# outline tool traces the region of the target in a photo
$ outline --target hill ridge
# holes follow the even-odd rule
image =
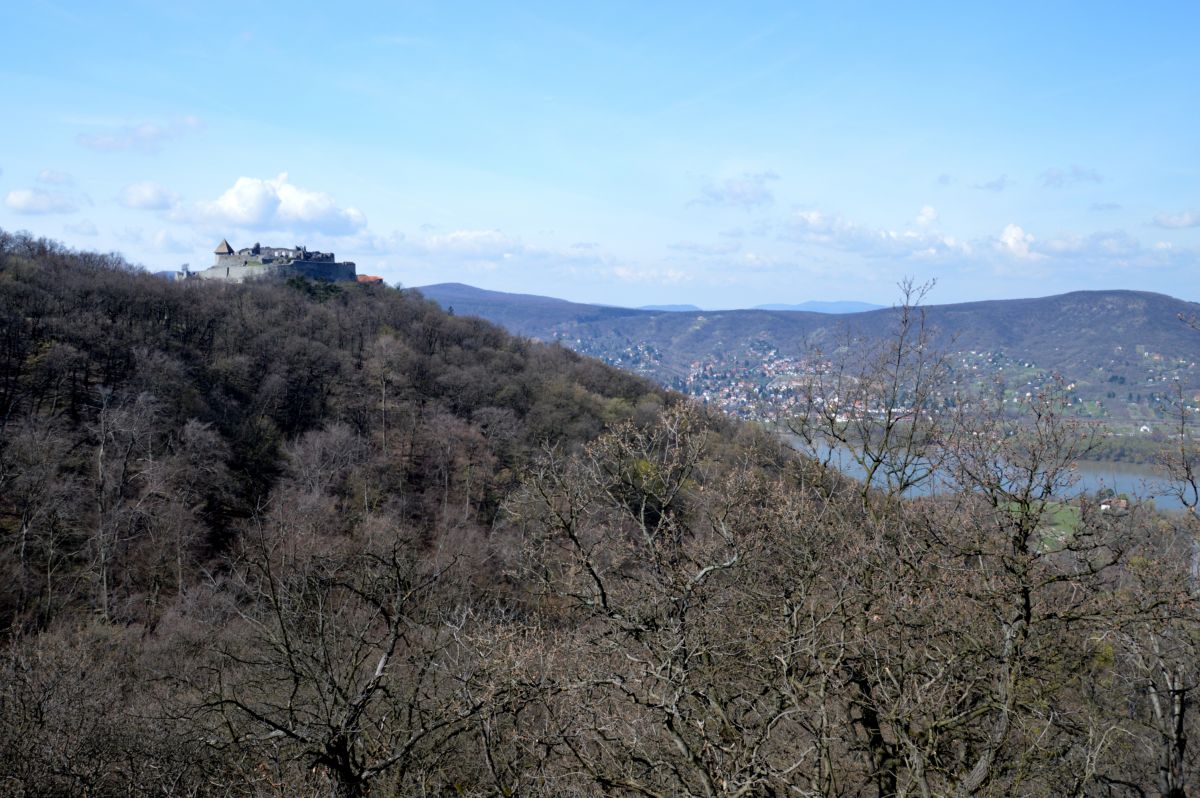
[[[1031,386],[1056,374],[1079,387],[1080,402],[1090,402],[1096,417],[1154,421],[1167,383],[1178,379],[1185,390],[1200,389],[1200,371],[1195,364],[1200,336],[1180,320],[1200,313],[1200,305],[1156,292],[1127,289],[1089,289],[1048,296],[923,305],[924,315],[935,333],[934,343],[948,352],[962,353],[960,365],[975,378],[982,374]],[[416,289],[441,305],[453,304],[456,313],[476,314],[519,334],[564,345],[650,377],[667,386],[686,391],[696,383],[697,367],[728,374],[728,380],[767,381],[767,375],[778,373],[773,360],[802,357],[815,350],[834,351],[845,345],[847,336],[880,337],[888,334],[898,311],[895,307],[838,315],[789,310],[633,311],[459,287],[450,295],[438,285]],[[989,352],[983,363],[966,362]]]

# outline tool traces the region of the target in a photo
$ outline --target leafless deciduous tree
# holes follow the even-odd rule
[[[865,505],[868,492],[880,489],[895,497],[930,482],[940,465],[942,442],[952,435],[951,422],[954,416],[946,411],[950,396],[949,363],[944,352],[934,347],[934,335],[921,304],[934,284],[919,285],[907,280],[900,285],[901,301],[895,309],[894,330],[887,337],[866,339],[849,335],[835,353],[814,352],[809,359],[816,365],[828,360],[829,369],[819,368],[802,387],[802,401],[796,413],[786,422],[804,453],[830,467],[840,458],[849,458],[861,472],[861,494]]]
[[[470,610],[458,604],[448,583],[453,565],[435,566],[419,562],[414,539],[401,536],[350,547],[333,539],[291,534],[285,515],[277,515],[250,535],[223,589],[235,604],[214,632],[216,644],[202,667],[192,672],[190,689],[200,696],[201,715],[213,743],[245,765],[245,780],[289,784],[309,777],[330,782],[338,795],[361,796],[377,784],[393,784],[401,793],[436,780],[449,746],[465,731],[469,720],[484,710],[489,697],[473,689],[481,666],[458,634]]]

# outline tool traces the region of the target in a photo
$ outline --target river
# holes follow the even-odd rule
[[[1085,493],[1093,495],[1106,488],[1140,501],[1153,500],[1157,509],[1178,511],[1184,508],[1179,496],[1171,492],[1169,479],[1163,470],[1149,465],[1108,462],[1080,461],[1073,470],[1075,481],[1065,492],[1064,498]],[[840,470],[848,476],[861,480],[865,473],[851,457],[848,449],[839,446],[832,462]],[[945,480],[935,480],[912,491],[916,496],[936,492],[939,486],[945,486]],[[785,438],[794,445],[795,437],[788,434]]]

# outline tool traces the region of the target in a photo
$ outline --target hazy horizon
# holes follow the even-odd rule
[[[217,242],[309,245],[357,262],[359,271],[411,286],[454,281],[496,290],[615,305],[680,304],[727,308],[815,300],[893,304],[901,277],[938,281],[932,303],[1038,296],[1095,288],[1147,290],[1199,300],[1200,215],[1195,31],[1200,7],[1179,3],[1136,8],[1093,4],[802,8],[772,2],[740,7],[616,4],[591,9],[539,6],[368,5],[342,8],[208,4],[201,8],[141,6],[117,14],[109,7],[67,2],[11,5],[0,12],[8,36],[0,67],[12,114],[0,137],[0,228],[52,237],[76,248],[117,251],[152,270],[208,266]]]
[[[793,310],[804,304],[832,306],[862,304],[869,306],[860,311],[843,311],[811,310],[807,311],[831,315],[840,315],[846,313],[893,309],[902,304],[900,299],[887,303],[861,303],[856,300],[836,300],[830,301],[815,299],[792,303],[761,303],[757,305],[723,305],[717,304],[704,306],[662,303],[632,304],[592,302],[566,299],[560,296],[534,291],[511,292],[495,289],[487,289],[462,283],[446,282],[403,287],[419,290],[433,288],[443,285],[461,285],[486,291],[570,302],[576,304],[662,312],[711,312],[716,313],[747,310]],[[955,301],[944,301],[937,298],[932,290],[926,300],[919,303],[924,307],[1010,300],[1014,301],[1048,299],[1065,294],[1088,292],[1108,293],[1117,291],[1158,294],[1198,304],[1196,300],[1191,300],[1166,293],[1133,288],[1096,289],[1080,288],[1061,292],[1039,293],[995,299],[970,299]]]

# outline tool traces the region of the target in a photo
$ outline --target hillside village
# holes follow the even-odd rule
[[[803,386],[831,372],[831,359],[783,353],[764,338],[752,341],[745,352],[713,355],[691,361],[682,373],[668,367],[660,350],[651,344],[635,342],[620,348],[601,341],[562,337],[557,342],[612,365],[650,378],[740,419],[775,422],[792,414],[803,399]],[[1164,430],[1173,396],[1171,387],[1181,378],[1189,385],[1196,379],[1196,361],[1174,360],[1141,348],[1136,355],[1143,370],[1149,372],[1143,380],[1130,380],[1120,372],[1131,371],[1120,358],[1093,370],[1089,380],[1076,374],[1063,384],[1074,416],[1082,421],[1104,422],[1117,433],[1148,436]],[[1015,406],[1059,376],[1031,360],[1012,357],[1002,351],[967,350],[951,353],[951,390],[958,386],[975,391],[1002,381],[1006,400]],[[1184,395],[1188,408],[1200,413],[1200,392],[1192,391]],[[870,408],[847,408],[847,412],[871,412]]]

